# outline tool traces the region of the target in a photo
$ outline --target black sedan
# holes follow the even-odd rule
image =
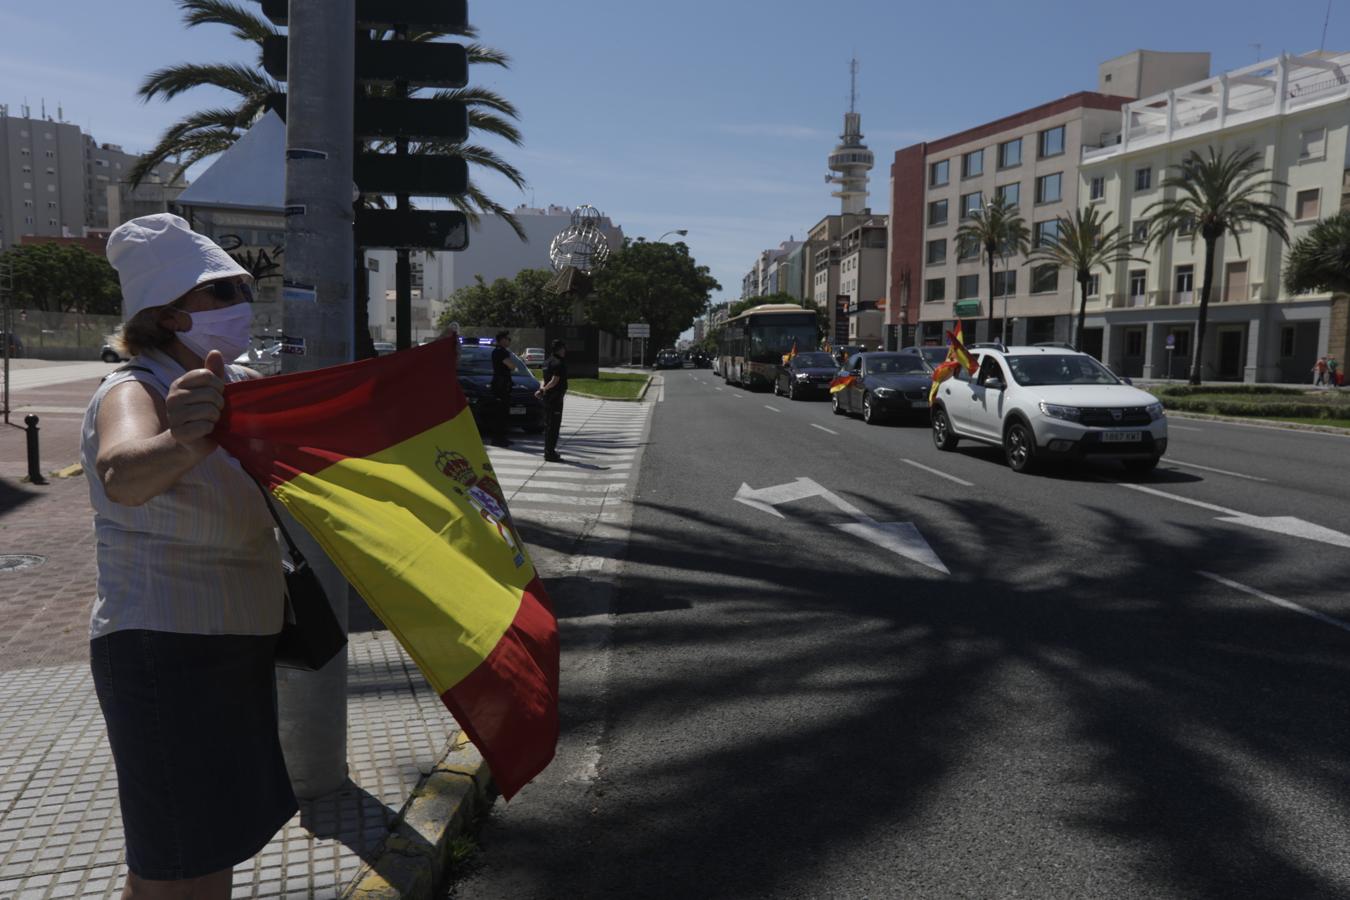
[[[485,345],[464,344],[460,348],[458,367],[458,379],[481,433],[485,427],[490,427],[493,405],[496,401],[491,392],[492,369],[491,358],[493,347]],[[532,433],[543,431],[543,405],[535,395],[540,385],[521,358],[511,354],[516,367],[513,379],[509,416],[511,425]]]
[[[828,387],[838,370],[836,363],[829,353],[817,351],[799,353],[790,359],[787,364],[780,368],[774,384],[774,394],[785,395],[790,401],[813,396],[827,396]]]
[[[928,396],[931,380],[931,368],[920,355],[893,352],[860,353],[850,359],[848,368],[837,372],[836,377],[852,377],[846,387],[831,394],[833,411],[839,415],[860,414],[868,424],[877,424],[885,419],[906,416],[921,416],[926,422],[928,414]]]

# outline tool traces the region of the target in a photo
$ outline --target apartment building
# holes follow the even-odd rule
[[[1320,219],[1350,206],[1350,53],[1313,53],[1301,56],[1284,55],[1123,105],[1115,127],[1098,146],[1084,147],[1078,186],[1088,204],[1099,206],[1141,238],[1148,233],[1147,207],[1174,192],[1161,186],[1164,177],[1193,152],[1254,150],[1269,177],[1288,186],[1275,187],[1273,201],[1290,213],[1290,240],[1298,240]],[[1217,248],[1201,371],[1205,379],[1262,382],[1306,382],[1316,357],[1329,352],[1343,359],[1350,350],[1350,299],[1328,295],[1290,295],[1283,286],[1283,265],[1288,249],[1278,236],[1259,228],[1225,236]],[[1086,348],[1130,376],[1184,378],[1191,367],[1205,255],[1204,241],[1186,234],[1155,248],[1135,247],[1140,259],[1094,275],[1085,330]]]
[[[1009,338],[1015,341],[1067,340],[1070,332],[1074,284],[1054,267],[1024,268],[1022,255],[997,261],[992,286],[978,247],[961,247],[955,235],[972,213],[995,199],[1004,199],[1018,210],[1035,242],[1051,239],[1058,229],[1058,217],[1071,215],[1080,205],[1078,168],[1083,146],[1099,146],[1119,127],[1121,107],[1131,99],[1099,90],[1118,83],[1172,86],[1208,76],[1209,54],[1175,54],[1137,51],[1103,64],[1098,72],[1098,91],[1083,91],[932,141],[897,151],[891,170],[892,206],[887,297],[885,324],[897,330],[902,344],[937,343],[956,320],[964,320],[968,339],[984,340],[1004,334],[1003,318],[1010,317]]]
[[[847,298],[847,335],[849,343],[873,347],[883,343],[883,321],[887,284],[887,215],[866,215],[843,233],[839,241],[839,298]]]
[[[20,108],[21,115],[11,115],[8,106],[0,104],[0,249],[16,244],[22,236],[81,236],[86,229],[109,229],[122,223],[110,215],[109,201],[110,189],[115,193],[139,158],[114,144],[100,144],[75,125],[60,121],[43,115],[34,119],[27,107]],[[148,181],[161,185],[170,173],[171,164],[165,164],[163,173],[157,168]]]

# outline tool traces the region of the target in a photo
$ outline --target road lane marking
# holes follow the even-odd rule
[[[737,393],[734,392],[729,395],[736,399],[740,399],[741,395]]]
[[[1205,420],[1212,425],[1229,426],[1243,428],[1250,428],[1279,431],[1289,434],[1300,435],[1308,435],[1346,439],[1350,438],[1350,434],[1309,430],[1300,428],[1282,427],[1278,425],[1269,425],[1254,423],[1219,420]],[[1169,420],[1169,429],[1176,427],[1171,425]]]
[[[658,391],[657,402],[663,402],[665,398],[665,385],[663,381],[659,386]]]
[[[811,422],[811,427],[815,428],[828,433],[836,436],[840,433],[823,426]]]
[[[717,391],[723,391],[724,389],[723,387],[719,386],[713,388]]]
[[[1227,470],[1183,461],[1177,460],[1167,456],[1167,461],[1169,464],[1192,468],[1239,478],[1260,482],[1268,482],[1269,480],[1264,478],[1248,475]]]
[[[781,413],[781,410],[767,404],[765,404],[764,407],[765,408],[776,413]]]
[[[967,487],[974,487],[973,483],[907,458],[902,458],[901,461],[914,467],[928,472],[932,474],[952,481]]]
[[[1204,429],[1192,427],[1174,425],[1169,422],[1168,427],[1169,430],[1187,431],[1196,432],[1203,432]]]
[[[1345,622],[1314,610],[1309,609],[1291,601],[1285,600],[1210,572],[1197,570],[1197,574],[1236,590],[1243,592],[1273,604],[1310,617],[1326,624],[1345,630],[1350,632],[1350,623]]]
[[[1350,549],[1350,536],[1291,516],[1258,516],[1150,488],[1142,485],[1112,482],[1129,489],[1194,506],[1221,514],[1219,521],[1255,528]]]

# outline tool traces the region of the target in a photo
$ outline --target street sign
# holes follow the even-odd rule
[[[628,338],[650,338],[650,325],[645,323],[630,323],[628,326]]]
[[[424,41],[400,41],[374,40],[359,34],[356,40],[354,61],[356,79],[367,82],[390,82],[401,80],[414,87],[460,88],[468,83],[467,51],[461,44]],[[270,35],[264,38],[263,63],[265,71],[280,81],[287,81],[288,36]]]
[[[354,178],[361,192],[369,194],[395,194],[402,193],[414,196],[451,196],[465,193],[468,182],[468,163],[461,157],[436,156],[417,154],[401,158],[391,154],[359,153],[354,160]]]
[[[1169,350],[1175,350],[1176,339],[1175,334],[1168,334],[1166,338],[1166,348]]]
[[[355,222],[355,242],[358,247],[371,248],[420,248],[447,251],[458,251],[466,249],[469,243],[468,224],[465,214],[458,211],[446,211],[361,209],[357,211]]]
[[[450,33],[460,33],[467,24],[467,0],[355,0],[355,25],[365,29],[407,27],[411,29],[423,28]],[[288,25],[288,0],[262,0],[262,12],[274,25]]]
[[[354,133],[357,138],[391,138],[400,137],[416,140],[438,140],[454,143],[463,142],[468,136],[468,110],[462,102],[436,99],[384,98],[357,98],[354,108]]]

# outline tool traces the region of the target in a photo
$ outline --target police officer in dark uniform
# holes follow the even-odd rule
[[[492,381],[489,388],[494,399],[494,406],[492,422],[492,445],[507,448],[511,443],[507,437],[510,415],[512,377],[516,367],[515,361],[509,351],[510,335],[508,331],[503,331],[496,334],[495,346],[491,356]]]
[[[563,462],[563,458],[556,451],[568,381],[566,361],[566,346],[564,340],[558,339],[551,344],[552,353],[543,370],[543,383],[536,395],[543,402],[545,426],[545,462]]]

